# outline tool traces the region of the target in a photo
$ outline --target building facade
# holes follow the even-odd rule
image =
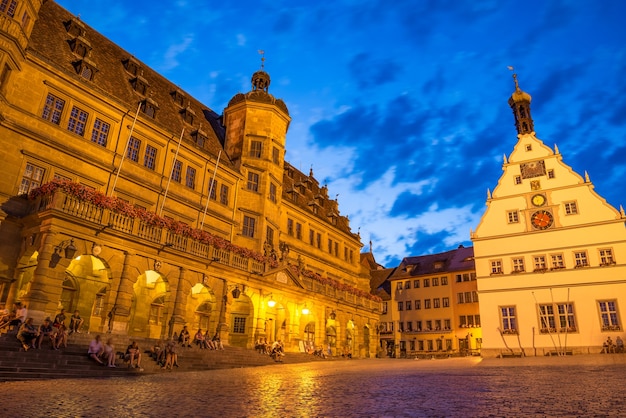
[[[515,75],[515,91],[509,100],[515,119],[518,135],[512,153],[504,158],[503,173],[492,193],[488,193],[487,207],[472,237],[474,248],[484,343],[482,349],[483,356],[568,354],[600,352],[603,341],[610,337],[614,340],[623,331],[621,307],[626,304],[626,217],[623,209],[617,210],[596,193],[587,173],[581,176],[565,164],[557,147],[549,148],[536,136],[530,109],[531,96],[521,90]]]
[[[442,253],[404,258],[399,266],[388,278],[391,286],[391,298],[389,308],[391,313],[389,321],[381,321],[381,341],[386,333],[393,337],[386,342],[389,355],[397,357],[407,357],[441,355],[460,355],[479,354],[482,342],[481,328],[473,253],[473,248],[460,247],[454,250]]]
[[[369,293],[369,271],[360,262],[361,237],[351,231],[348,220],[311,172],[304,174],[285,161],[286,137],[291,119],[286,104],[269,93],[270,77],[263,67],[252,76],[250,92],[235,94],[222,114],[216,113],[52,1],[11,0],[0,5],[0,132],[3,164],[0,179],[0,302],[24,301],[36,322],[62,309],[81,312],[88,331],[157,338],[169,337],[186,325],[216,333],[228,344],[250,348],[258,338],[284,341],[288,350],[301,350],[309,344],[349,349],[355,356],[367,357],[376,352],[380,298]]]

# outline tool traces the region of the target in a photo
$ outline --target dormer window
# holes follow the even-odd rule
[[[185,98],[184,94],[179,90],[178,89],[173,91],[170,94],[172,98],[175,103],[182,107],[184,106]]]
[[[440,261],[438,261],[433,264],[433,268],[436,270],[439,270],[443,268],[444,263]]]
[[[96,72],[98,71],[93,62],[85,58],[85,59],[77,61],[73,64],[78,75],[83,78],[87,80],[92,81]]]
[[[124,66],[124,67],[127,72],[135,76],[139,76],[141,69],[139,62],[132,57],[131,57],[122,62]]]
[[[193,124],[195,117],[195,112],[188,106],[180,112],[182,117],[185,122],[191,125],[193,125]]]
[[[84,24],[77,18],[73,17],[71,20],[65,23],[66,31],[70,34],[76,37],[82,36],[84,34],[85,30]],[[7,1],[3,0],[0,4],[0,11],[4,11],[2,7],[6,6]],[[12,4],[17,3],[14,1],[9,2]]]
[[[158,109],[158,107],[157,103],[153,100],[149,98],[147,98],[141,102],[141,111],[148,116],[154,119],[156,117],[156,113]]]
[[[134,90],[140,94],[145,96],[147,92],[149,85],[146,79],[145,79],[141,76],[137,76],[137,77],[131,80],[131,84]]]
[[[83,37],[80,36],[75,38],[70,41],[70,46],[73,53],[78,56],[82,58],[88,57],[92,49],[90,43]]]
[[[204,148],[205,144],[206,143],[208,139],[207,134],[202,131],[199,129],[191,133],[191,135],[193,139],[197,146]]]

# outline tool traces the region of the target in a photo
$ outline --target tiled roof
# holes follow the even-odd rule
[[[195,143],[190,133],[200,128],[208,136],[202,151],[206,151],[215,157],[222,148],[224,131],[219,115],[130,54],[67,11],[53,1],[45,1],[41,8],[30,39],[29,51],[79,83],[85,83],[87,88],[96,90],[129,111],[134,115],[139,102],[147,98],[151,99],[159,106],[154,123],[177,137],[185,127],[184,138],[191,143]],[[78,27],[85,29],[80,38],[92,49],[86,58],[98,69],[92,82],[78,76],[74,64],[82,58],[72,52],[71,44],[78,37],[67,30],[69,22],[78,22]],[[149,85],[146,95],[141,95],[134,90],[131,81],[138,77],[145,79]],[[192,126],[184,122],[181,113],[188,106],[196,116]],[[131,58],[140,68],[136,77],[127,71],[123,63]],[[182,107],[173,100],[172,93],[177,90],[184,95]],[[226,157],[219,164],[230,165]]]
[[[407,257],[403,259],[394,276],[417,276],[447,272],[475,270],[473,247],[466,247],[460,246],[457,249],[441,253],[419,256]]]

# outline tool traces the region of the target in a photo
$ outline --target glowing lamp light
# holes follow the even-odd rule
[[[271,309],[272,308],[276,305],[276,301],[270,296],[270,300],[268,301],[268,305]]]
[[[302,314],[304,315],[308,315],[310,312],[308,308],[306,307],[306,303],[304,307],[302,310]]]

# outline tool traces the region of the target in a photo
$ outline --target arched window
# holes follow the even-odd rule
[[[149,324],[154,325],[160,325],[164,322],[163,316],[165,304],[165,296],[160,296],[153,300],[150,307]]]
[[[96,295],[94,302],[92,316],[101,316],[107,290],[104,286]]]
[[[205,302],[196,308],[194,321],[195,327],[193,328],[198,329],[207,330],[209,327],[209,320],[211,311],[211,307],[209,302]]]
[[[316,323],[312,322],[308,324],[307,324],[304,331],[304,340],[306,341],[315,342],[315,324]]]

